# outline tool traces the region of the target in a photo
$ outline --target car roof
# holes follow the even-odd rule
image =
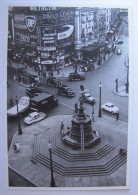
[[[68,88],[70,87],[66,85],[62,85],[59,87]]]
[[[88,93],[84,93],[85,96],[92,96]]]
[[[50,77],[47,79],[56,79],[56,77]]]
[[[32,98],[31,100],[37,102],[41,101],[47,98],[52,97],[52,95],[48,93],[47,93],[43,92],[45,93],[40,93],[39,95]]]
[[[39,115],[38,114],[40,113],[36,112],[33,112],[28,115],[32,117]]]
[[[107,105],[112,106],[114,104],[110,102],[109,102],[104,105]]]
[[[22,96],[24,97],[21,97],[20,101],[21,99],[24,100],[29,100],[31,99],[27,96]]]

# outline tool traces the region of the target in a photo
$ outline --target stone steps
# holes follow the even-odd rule
[[[63,159],[69,161],[67,162],[82,161],[86,161],[87,158],[87,162],[89,160],[98,160],[100,159],[115,148],[116,147],[108,144],[106,144],[106,145],[99,149],[98,151],[90,153],[82,154],[72,154],[62,149],[57,147],[52,149],[52,153],[62,158]]]
[[[127,161],[127,156],[126,154],[122,155],[119,154],[117,155],[106,163],[102,165],[92,166],[86,166],[77,167],[72,165],[71,167],[67,166],[68,167],[63,166],[58,163],[54,161],[53,162],[53,171],[62,176],[81,176],[86,176],[91,175],[95,176],[97,175],[101,176],[105,175],[110,174],[113,172],[121,166]],[[33,160],[40,163],[49,168],[50,168],[50,161],[47,157],[40,154],[34,157],[33,156]]]

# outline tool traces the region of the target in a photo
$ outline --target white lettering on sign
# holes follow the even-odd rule
[[[24,42],[25,43],[30,43],[30,36],[22,35],[20,35],[20,41]]]
[[[35,16],[26,16],[26,23],[27,29],[31,32],[33,32],[35,28],[36,24]]]
[[[50,56],[49,53],[50,52],[42,52],[41,55],[42,58],[48,58]]]
[[[69,28],[65,31],[58,33],[58,40],[64,39],[67,38],[73,33],[74,27],[73,25],[65,25],[62,27],[67,27]]]
[[[30,11],[43,11],[56,10],[56,7],[30,7]]]

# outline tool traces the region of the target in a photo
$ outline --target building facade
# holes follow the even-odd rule
[[[73,57],[80,59],[94,58],[100,55],[101,50],[108,44],[112,35],[108,33],[111,31],[111,26],[115,23],[118,16],[119,9],[103,8],[85,8],[63,7],[9,7],[9,36],[8,45],[9,53],[8,57],[12,56],[21,56],[21,59],[30,66],[39,65],[42,69],[45,68],[49,70],[63,66]],[[11,56],[10,52],[10,48],[14,48]]]

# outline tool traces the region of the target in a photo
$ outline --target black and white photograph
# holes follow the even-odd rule
[[[90,189],[128,189],[129,185],[128,177],[130,166],[128,155],[129,145],[129,96],[130,88],[129,82],[130,78],[129,71],[130,58],[129,53],[129,9],[126,7],[91,6],[89,7],[61,6],[32,6],[8,6],[7,29],[7,121],[7,145],[8,187],[27,187],[49,189],[81,189],[85,188]]]

